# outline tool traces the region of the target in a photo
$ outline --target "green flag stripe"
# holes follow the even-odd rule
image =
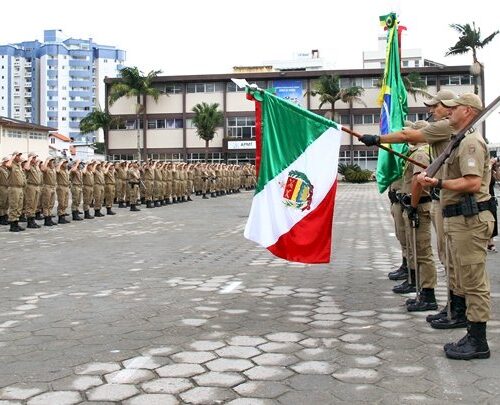
[[[265,186],[270,181],[280,173],[294,161],[318,138],[330,127],[338,128],[336,123],[293,104],[265,91],[263,95],[262,108],[262,139],[261,162],[259,172],[259,176],[256,193],[260,192]]]

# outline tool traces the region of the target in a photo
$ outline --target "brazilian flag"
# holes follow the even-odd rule
[[[391,13],[380,17],[381,25],[385,25],[387,32],[387,41],[385,67],[383,79],[378,101],[381,107],[380,118],[380,134],[382,135],[401,130],[404,125],[408,110],[407,103],[407,93],[401,76],[397,17],[395,13]],[[378,154],[376,177],[379,191],[384,192],[392,182],[402,177],[403,167],[404,160],[382,149],[379,149]],[[408,150],[408,144],[391,144],[386,146],[391,148],[399,153],[406,154]]]

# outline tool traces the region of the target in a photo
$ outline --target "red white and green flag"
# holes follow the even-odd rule
[[[245,237],[265,247],[276,256],[291,261],[306,263],[330,263],[333,216],[337,181],[338,160],[341,141],[341,129],[336,123],[282,99],[266,91],[250,90],[256,102],[257,160],[258,177],[257,186],[247,224],[244,233]]]

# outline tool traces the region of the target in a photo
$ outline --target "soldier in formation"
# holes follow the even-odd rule
[[[488,185],[491,177],[488,150],[480,133],[471,127],[465,137],[433,178],[426,177],[425,170],[407,163],[403,183],[411,181],[411,188],[403,187],[400,193],[394,193],[391,203],[406,206],[404,217],[406,223],[405,266],[390,274],[390,279],[406,278],[405,282],[393,290],[398,293],[417,291],[416,299],[407,300],[407,310],[427,311],[435,308],[434,288],[436,281],[430,245],[430,221],[436,234],[438,256],[446,271],[448,288],[448,305],[437,314],[427,316],[427,320],[434,329],[467,328],[467,334],[459,341],[443,345],[446,357],[463,360],[489,358],[490,352],[486,338],[486,324],[490,317],[490,286],[486,269],[487,245],[493,229],[493,214],[496,210],[495,201],[488,192]],[[434,121],[420,128],[414,126],[384,136],[363,135],[360,140],[368,146],[389,143],[407,142],[420,148],[421,162],[426,166],[440,155],[457,133],[467,128],[483,108],[480,98],[476,95],[469,93],[458,96],[448,90],[441,90],[429,101],[425,102]],[[428,159],[424,158],[428,147]],[[416,239],[407,236],[416,234]]]
[[[48,227],[71,222],[66,219],[71,197],[71,214],[73,222],[105,216],[102,207],[106,207],[106,215],[116,215],[112,208],[115,200],[120,208],[130,207],[130,211],[141,211],[138,207],[143,200],[147,208],[152,208],[192,201],[193,194],[207,199],[239,192],[242,187],[249,190],[255,187],[255,167],[249,164],[243,166],[220,163],[200,163],[166,162],[149,160],[141,164],[136,161],[130,162],[72,161],[50,157],[42,162],[35,153],[30,153],[27,158],[23,158],[22,153],[15,152],[12,156],[3,158],[0,167],[0,225],[10,225],[10,231],[17,232],[24,230],[18,223],[27,220],[27,227],[35,229],[41,227],[35,220],[44,220],[44,225]],[[53,211],[56,210],[58,221],[53,221]]]

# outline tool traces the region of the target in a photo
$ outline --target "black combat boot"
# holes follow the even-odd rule
[[[8,219],[8,215],[4,215],[0,216],[0,225],[9,225]]]
[[[123,201],[119,201],[118,209],[119,208],[126,208],[126,206],[124,202]]]
[[[10,223],[10,227],[9,231],[12,232],[18,232],[23,231],[26,229],[21,227],[20,228],[18,221],[13,221],[11,222]]]
[[[187,198],[187,201],[193,201],[189,195]]]
[[[104,217],[105,215],[101,213],[101,209],[95,209],[94,217]]]
[[[437,314],[429,315],[426,317],[426,321],[430,323],[431,322],[435,320],[447,317],[448,307],[447,305],[441,309]]]
[[[160,201],[159,200],[155,200],[157,201],[154,201],[154,207],[161,207]]]
[[[209,197],[207,197],[207,196],[204,192],[202,199],[209,199]]]
[[[173,197],[172,203],[174,204],[178,203],[178,201],[177,197]]]
[[[125,205],[126,208],[130,207],[131,205],[129,201],[127,201]]]
[[[445,345],[445,353],[448,358],[461,360],[482,359],[486,359],[490,357],[490,352],[486,336],[486,322],[469,322],[467,335],[455,343]]]
[[[161,200],[159,200],[160,206],[165,206],[166,205],[166,201],[163,199]]]
[[[53,227],[54,226],[58,225],[58,223],[53,221],[52,216],[49,217],[49,218],[52,223]]]
[[[23,215],[20,215],[19,220],[19,222],[27,222],[27,218],[25,214],[21,214]]]
[[[413,303],[407,304],[407,309],[409,312],[424,311],[436,310],[438,308],[437,303],[435,297],[434,289],[428,288],[422,288],[417,300]]]
[[[463,328],[467,327],[466,310],[466,305],[465,298],[453,294],[450,301],[451,305],[451,320],[446,316],[442,318],[437,319],[430,322],[432,328],[439,329],[448,329]]]
[[[410,268],[410,272],[409,276],[411,277],[411,283],[407,280],[406,280],[402,283],[393,287],[392,291],[395,293],[400,294],[405,294],[409,293],[416,292],[415,277],[415,270]]]
[[[79,216],[78,211],[72,211],[72,220],[75,221],[79,221],[84,220],[80,217]]]
[[[211,195],[212,198],[216,198],[217,196],[218,195],[214,192],[212,192]]]
[[[153,206],[152,201],[148,201],[150,200],[146,201],[146,208],[154,208],[154,204]]]
[[[36,223],[34,217],[29,217],[27,222],[27,228],[33,229],[37,229],[42,227]]]
[[[65,215],[60,215],[58,218],[58,224],[69,224],[70,222],[65,219]]]
[[[84,213],[84,219],[94,219],[94,216],[91,216],[89,210],[85,210]]]
[[[38,212],[36,212],[35,216],[35,220],[43,220],[44,218],[39,210]]]
[[[396,270],[389,273],[388,272],[388,277],[389,279],[394,281],[403,280],[407,279],[408,271],[407,263],[406,258],[403,257],[403,260],[401,266]]]
[[[107,215],[116,215],[116,213],[112,211],[112,208],[110,207],[106,207]]]
[[[53,226],[53,224],[50,217],[45,217],[44,220],[44,226]]]
[[[139,204],[145,204],[145,197],[141,197],[140,199],[140,203],[138,201],[138,205]]]
[[[130,209],[130,211],[142,211],[138,208],[137,208],[135,204],[131,204]]]

